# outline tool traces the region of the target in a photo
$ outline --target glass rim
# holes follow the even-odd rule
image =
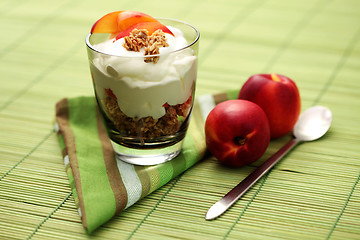
[[[198,29],[192,25],[184,21],[179,20],[170,18],[155,18],[158,20],[166,20],[173,21],[179,23],[181,23],[188,26],[194,30],[196,34],[196,38],[190,43],[188,44],[184,47],[169,52],[157,54],[142,56],[136,56],[116,55],[103,52],[94,48],[92,44],[90,42],[90,38],[92,35],[92,33],[88,33],[85,40],[87,47],[93,51],[97,52],[104,55],[116,57],[129,58],[142,58],[147,57],[145,58],[152,57],[158,57],[171,54],[182,51],[188,48],[189,48],[197,43],[200,37],[200,33]]]

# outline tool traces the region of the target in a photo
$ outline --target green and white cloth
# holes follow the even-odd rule
[[[204,130],[204,120],[211,109],[219,102],[236,97],[237,93],[233,93],[202,96],[198,98],[194,106],[191,120],[187,134],[184,141],[182,152],[174,159],[165,163],[153,166],[137,166],[129,164],[117,159],[115,155],[96,107],[96,103],[94,97],[81,97],[61,100],[56,105],[56,126],[65,166],[74,198],[84,227],[89,234],[114,216],[165,184],[178,175],[192,166],[204,156],[206,149]]]

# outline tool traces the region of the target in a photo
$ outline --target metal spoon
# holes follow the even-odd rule
[[[234,203],[255,183],[285,155],[294,147],[299,143],[305,141],[313,141],[323,136],[329,130],[332,120],[332,113],[328,108],[321,106],[315,106],[308,109],[303,113],[300,116],[294,127],[293,132],[294,137],[279,150],[249,175],[241,182],[210,208],[206,214],[205,219],[207,220],[211,220],[216,218],[222,214]]]

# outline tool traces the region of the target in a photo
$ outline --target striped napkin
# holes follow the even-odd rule
[[[211,109],[219,102],[236,97],[237,92],[212,95],[207,95],[199,97],[194,105],[192,116],[188,131],[184,141],[182,152],[174,160],[154,166],[137,166],[126,163],[116,158],[96,107],[96,100],[92,97],[82,97],[63,99],[56,104],[56,122],[55,127],[57,131],[66,171],[78,211],[85,229],[89,234],[114,216],[165,184],[178,175],[192,166],[204,156],[206,149],[204,130],[204,120]]]

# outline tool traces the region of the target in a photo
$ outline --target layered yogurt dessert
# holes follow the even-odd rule
[[[194,43],[189,41],[180,27],[169,25],[174,22],[170,20],[160,21],[146,14],[132,11],[117,11],[106,15],[95,23],[87,40],[89,51],[90,66],[96,97],[111,139],[116,142],[134,147],[157,147],[157,143],[173,144],[184,137],[188,124],[194,97],[197,64],[196,49],[189,47]]]

